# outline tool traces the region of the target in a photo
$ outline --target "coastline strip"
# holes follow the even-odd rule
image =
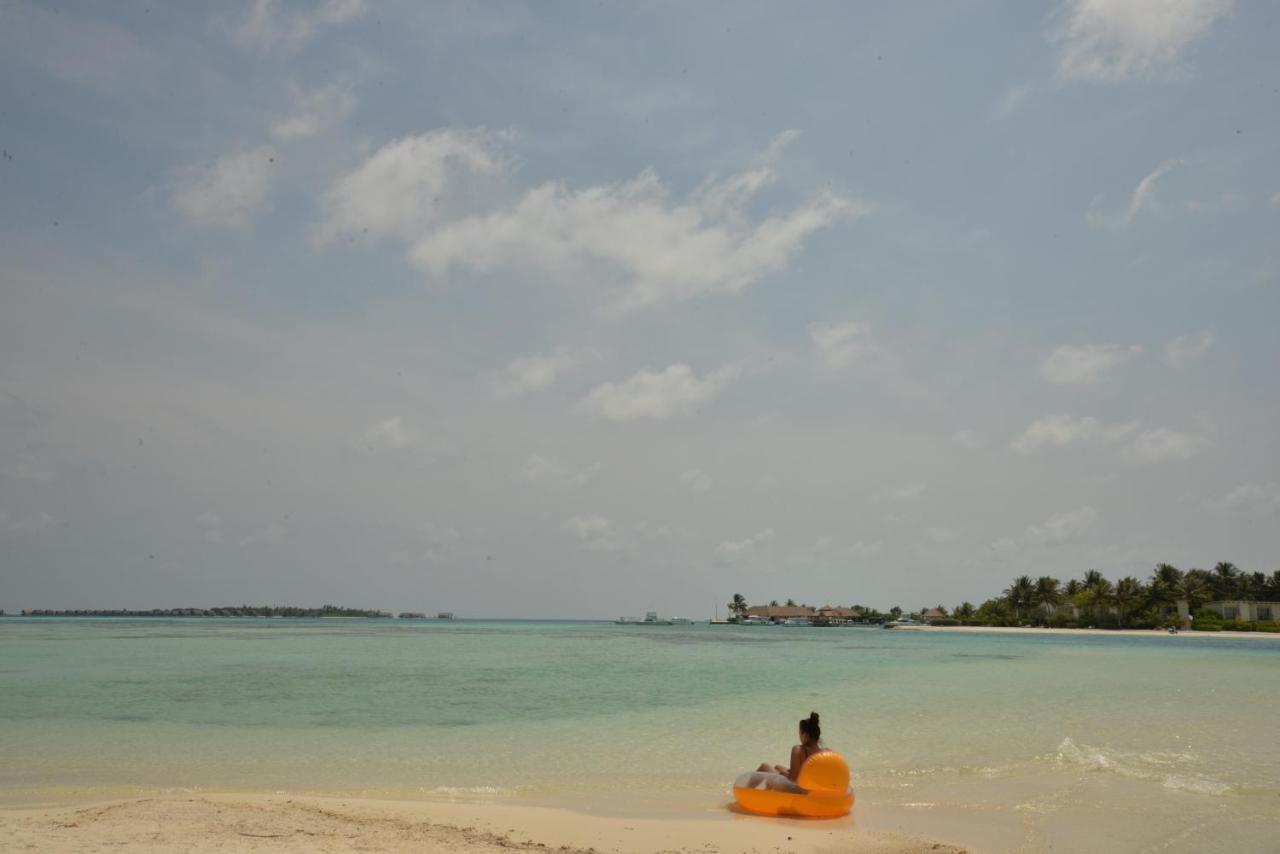
[[[748,817],[728,812],[695,818],[604,817],[554,808],[491,804],[399,801],[304,796],[213,794],[197,796],[138,798],[90,806],[0,811],[0,835],[17,850],[72,850],[90,852],[226,851],[319,852],[362,850],[483,854],[517,851],[556,851],[567,854],[666,852],[676,854],[713,851],[878,854],[956,854],[964,849],[910,836],[863,829],[850,822],[833,823]]]

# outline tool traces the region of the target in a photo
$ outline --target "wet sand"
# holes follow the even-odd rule
[[[309,852],[379,851],[466,852],[556,851],[564,854],[666,852],[680,854],[720,852],[793,852],[797,854],[919,854],[923,852],[959,852],[965,849],[920,838],[860,828],[847,819],[830,822],[768,819],[738,815],[726,809],[722,815],[693,818],[592,816],[561,809],[500,804],[385,801],[363,799],[221,794],[132,799],[88,806],[0,811],[0,836],[5,850],[100,852],[220,851]]]

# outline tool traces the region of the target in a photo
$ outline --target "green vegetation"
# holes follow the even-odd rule
[[[1250,622],[1224,619],[1218,611],[1203,606],[1211,601],[1280,601],[1280,570],[1268,575],[1261,572],[1245,573],[1230,562],[1220,562],[1211,571],[1200,569],[1181,570],[1167,563],[1158,564],[1146,583],[1129,575],[1113,583],[1096,570],[1088,570],[1081,579],[1073,579],[1064,584],[1054,577],[1044,576],[1034,580],[1026,575],[1017,576],[998,598],[989,599],[976,608],[966,601],[952,610],[952,619],[959,625],[1125,628],[1156,628],[1177,625],[1177,602],[1185,600],[1194,617],[1192,629],[1203,631],[1276,631],[1274,621]],[[954,624],[950,621],[933,620],[935,625]]]
[[[319,608],[306,608],[294,606],[265,605],[255,606],[222,606],[209,609],[188,608],[138,610],[100,610],[96,609],[80,610],[48,610],[40,609],[24,611],[23,616],[131,617],[267,617],[300,618],[344,617],[355,618],[388,618],[393,615],[385,612],[336,606],[327,604]]]

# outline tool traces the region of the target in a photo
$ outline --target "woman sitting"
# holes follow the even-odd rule
[[[789,767],[762,763],[755,774],[751,775],[747,784],[747,788],[755,788],[762,784],[769,790],[803,792],[796,784],[801,770],[808,759],[817,754],[828,752],[820,743],[821,733],[818,713],[813,711],[808,718],[799,721],[799,735],[800,743],[792,747]]]

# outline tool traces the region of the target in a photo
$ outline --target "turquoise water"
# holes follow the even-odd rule
[[[735,774],[762,761],[785,762],[799,717],[821,712],[827,743],[851,759],[861,809],[927,817],[954,808],[986,810],[1034,843],[1086,850],[1087,833],[1056,825],[1078,815],[1103,815],[1112,842],[1159,815],[1170,833],[1226,850],[1255,850],[1280,821],[1280,642],[1252,639],[919,633],[847,628],[629,627],[600,623],[314,620],[67,620],[6,618],[0,623],[0,798],[11,804],[154,790],[230,789],[350,792],[389,797],[465,797],[720,808]]]

